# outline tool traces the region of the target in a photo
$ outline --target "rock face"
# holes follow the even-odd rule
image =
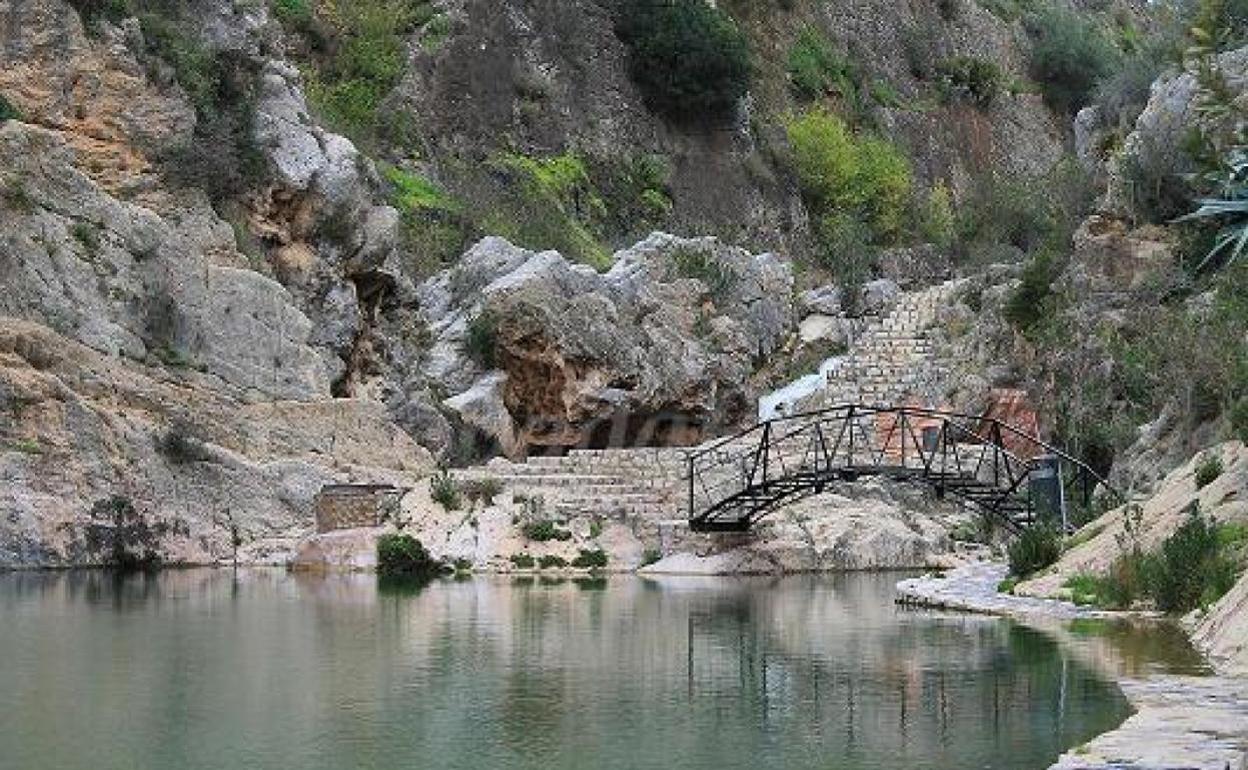
[[[245,389],[224,387],[214,378],[194,371],[144,367],[101,354],[37,324],[6,318],[0,320],[0,396],[7,409],[0,418],[0,567],[97,564],[110,560],[109,548],[119,539],[138,552],[150,552],[167,562],[208,563],[235,558],[233,536],[238,535],[240,562],[283,563],[296,542],[312,529],[312,500],[323,484],[341,482],[408,483],[430,471],[431,457],[387,419],[379,403],[347,400],[312,402],[284,401],[248,402]],[[139,520],[121,530],[112,519],[113,502],[121,498]]]
[[[694,443],[712,430],[733,424],[753,414],[753,396],[747,383],[756,362],[776,350],[795,329],[790,265],[772,254],[752,255],[710,239],[684,239],[657,233],[632,248],[618,253],[609,272],[600,275],[553,252],[533,253],[493,237],[478,244],[455,266],[421,285],[418,296],[434,336],[429,375],[438,387],[455,394],[444,403],[515,455],[535,447]]]

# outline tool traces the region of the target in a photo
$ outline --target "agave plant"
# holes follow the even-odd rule
[[[1176,220],[1180,222],[1213,219],[1224,222],[1213,247],[1199,263],[1196,270],[1202,270],[1221,254],[1229,254],[1226,264],[1233,263],[1248,247],[1248,148],[1238,148],[1230,153],[1227,165],[1228,171],[1221,185],[1220,197],[1198,199],[1196,210]]]

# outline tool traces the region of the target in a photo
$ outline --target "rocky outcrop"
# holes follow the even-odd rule
[[[716,429],[753,416],[753,396],[747,383],[756,362],[769,356],[794,331],[791,266],[773,254],[753,255],[710,239],[686,239],[658,233],[618,255],[605,275],[568,261],[555,252],[533,253],[492,237],[474,246],[457,265],[419,287],[420,303],[434,337],[427,374],[438,387],[454,395],[444,403],[501,444],[509,454],[520,454],[530,447],[693,443]]]
[[[246,389],[224,386],[216,378],[192,370],[145,366],[101,354],[36,323],[0,318],[0,463],[0,567],[98,564],[109,560],[115,543],[175,563],[209,563],[221,561],[284,563],[295,543],[313,529],[312,500],[323,484],[341,482],[409,483],[430,471],[431,457],[389,421],[379,403],[360,401],[252,401]],[[122,526],[114,514],[126,512]]]

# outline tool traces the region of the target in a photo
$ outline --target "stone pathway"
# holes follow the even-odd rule
[[[1248,679],[1223,677],[1187,677],[1159,675],[1141,679],[1119,680],[1120,687],[1136,711],[1120,727],[1066,753],[1049,770],[1248,770]],[[927,576],[899,582],[897,601],[902,604],[1003,615],[1022,619],[1073,619],[1119,617],[1123,614],[1087,609],[1068,602],[1000,594],[995,588],[1008,572],[1004,564],[976,563],[947,572],[943,577]]]

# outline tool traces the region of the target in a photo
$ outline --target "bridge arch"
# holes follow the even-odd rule
[[[689,528],[699,532],[743,532],[780,507],[825,490],[830,484],[874,476],[925,485],[982,513],[1014,533],[1041,522],[1069,530],[1072,504],[1089,507],[1098,491],[1120,502],[1123,496],[1086,464],[1028,432],[995,418],[927,408],[845,404],[815,411],[770,419],[690,453],[686,459]]]

